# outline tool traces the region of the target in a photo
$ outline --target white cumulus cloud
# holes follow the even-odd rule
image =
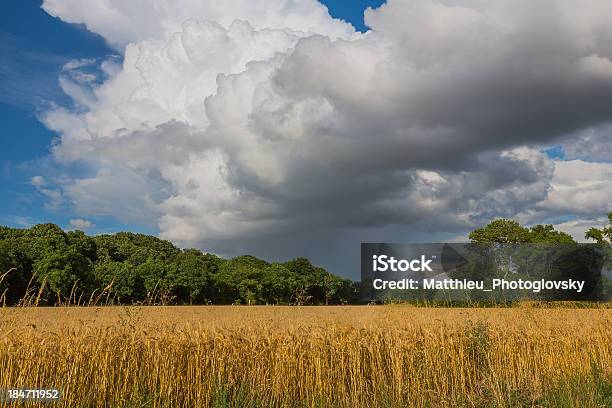
[[[95,227],[95,224],[88,220],[82,219],[71,219],[69,222],[70,226],[75,229],[81,230],[85,230],[90,229]]]
[[[91,0],[84,2],[77,0],[44,0],[42,6],[46,12],[67,22],[84,24],[88,29],[101,35],[112,45],[120,49],[125,45],[151,39],[159,39],[181,30],[183,22],[192,18],[216,22],[227,28],[237,20],[249,21],[254,27],[261,29],[288,29],[306,34],[319,33],[335,38],[351,37],[355,32],[351,25],[340,20],[331,18],[325,6],[315,0],[228,0],[224,1],[202,0]]]

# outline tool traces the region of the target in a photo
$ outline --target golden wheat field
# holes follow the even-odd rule
[[[0,308],[0,387],[55,387],[61,389],[62,400],[44,406],[65,407],[357,407],[493,407],[548,406],[589,407],[612,406],[612,313],[611,309],[523,308],[450,309],[395,306],[290,307],[205,306],[199,307]]]

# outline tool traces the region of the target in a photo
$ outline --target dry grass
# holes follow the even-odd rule
[[[425,407],[568,406],[583,407],[612,406],[612,311],[608,309],[544,309],[524,308],[486,309],[433,309],[404,306],[356,307],[182,307],[0,308],[0,386],[55,387],[63,389],[63,402],[51,406],[80,407],[167,407],[250,406],[351,407],[406,406]]]

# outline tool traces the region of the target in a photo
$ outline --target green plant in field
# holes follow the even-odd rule
[[[465,334],[467,346],[467,350],[470,361],[475,365],[480,373],[485,374],[488,370],[489,360],[488,362],[488,357],[490,350],[490,346],[489,327],[487,323],[483,322],[474,323],[470,323]]]

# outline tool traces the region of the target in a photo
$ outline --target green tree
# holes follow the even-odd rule
[[[0,242],[0,276],[5,275],[0,284],[0,297],[4,296],[4,301],[9,305],[17,303],[27,290],[27,285],[32,275],[32,266],[30,261],[25,254],[13,240],[3,239]]]
[[[299,257],[285,263],[285,266],[292,272],[297,275],[305,277],[313,275],[315,271],[314,267],[309,260],[303,257]]]
[[[252,304],[262,300],[261,295],[262,288],[261,282],[263,270],[268,266],[268,263],[255,257],[248,255],[244,255],[228,260],[221,261],[219,264],[218,272],[212,275],[213,281],[216,288],[215,299],[220,303],[241,303]]]
[[[608,271],[612,270],[612,211],[608,215],[609,225],[600,229],[594,228],[589,229],[585,234],[585,238],[587,239],[596,241],[603,249],[604,253],[604,266]],[[602,293],[602,298],[606,298],[609,299],[612,292],[612,280],[608,275],[602,273],[600,293]]]
[[[530,230],[522,226],[516,221],[508,219],[497,219],[492,221],[486,226],[475,230],[470,233],[469,237],[472,243],[484,244],[499,243],[497,244],[520,243],[530,242]]]
[[[70,236],[55,224],[39,224],[27,230],[17,239],[21,242],[20,246],[25,249],[28,257],[31,261],[35,282],[39,285],[47,285],[48,291],[43,293],[43,298],[48,302],[53,302],[57,299],[63,300],[68,299],[78,281],[81,291],[89,291],[92,280],[93,260],[87,257],[87,253],[81,245],[85,245],[80,238],[86,241],[85,237],[78,234]]]
[[[612,211],[608,215],[609,226],[598,229],[593,227],[586,232],[585,237],[587,239],[593,240],[600,244],[608,243],[608,244],[612,243]]]
[[[263,270],[262,283],[262,295],[265,302],[275,304],[289,304],[292,295],[299,285],[299,277],[284,265],[279,263],[272,263]]]
[[[74,247],[68,246],[61,249],[45,251],[34,263],[33,268],[39,284],[47,284],[52,294],[52,296],[64,300],[69,298],[73,288],[77,282],[89,282],[92,275],[92,264],[90,260],[77,251]],[[46,300],[50,300],[48,296]]]
[[[187,249],[178,254],[174,262],[174,266],[168,278],[171,284],[173,292],[178,302],[191,304],[196,303],[205,303],[210,300],[211,295],[211,275],[217,271],[218,258],[213,255],[205,254],[196,249]]]
[[[569,234],[555,230],[553,226],[549,224],[547,225],[537,225],[531,228],[529,232],[528,243],[548,244],[575,244],[576,242]]]
[[[111,286],[110,290],[112,294],[108,297],[115,298],[118,302],[131,303],[141,301],[145,291],[144,285],[142,281],[136,274],[135,268],[130,262],[126,261],[119,262],[114,260],[109,256],[101,252],[94,267],[94,276],[97,283],[96,288],[97,292],[101,292],[105,287]]]
[[[28,229],[0,227],[0,273],[12,270],[0,284],[0,296],[5,290],[8,304],[17,303],[24,294],[31,277],[33,285],[29,289],[36,291],[44,284],[43,303],[52,304],[58,301],[65,302],[70,295],[86,300],[103,296],[121,303],[135,303],[144,301],[154,293],[163,293],[166,300],[172,298],[179,303],[243,303],[247,304],[266,303],[291,303],[298,292],[302,303],[341,303],[356,297],[355,284],[331,274],[323,268],[313,266],[307,258],[297,258],[284,264],[270,264],[253,256],[241,256],[227,260],[193,249],[181,250],[169,242],[155,237],[127,232],[89,237],[82,231],[65,232],[54,224],[40,224]],[[73,294],[74,287],[79,293]]]
[[[500,219],[490,222],[487,226],[474,230],[469,236],[474,245],[470,246],[468,255],[473,260],[469,265],[454,273],[455,277],[469,277],[473,279],[488,279],[499,276],[519,278],[536,277],[551,277],[553,262],[560,251],[571,250],[568,245],[577,243],[572,237],[564,232],[556,231],[552,225],[536,225],[530,228],[523,227],[517,221],[506,219]]]

